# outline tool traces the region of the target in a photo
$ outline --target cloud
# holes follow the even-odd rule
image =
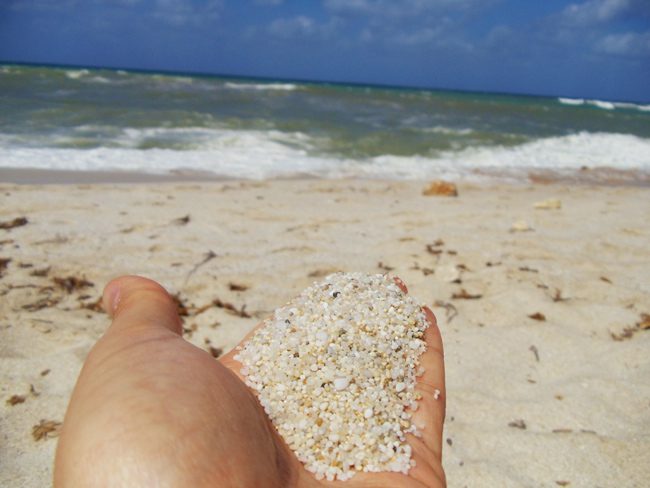
[[[576,4],[571,4],[564,9],[562,13],[563,20],[570,23],[586,25],[609,22],[627,12],[631,7],[633,3],[631,0],[588,0],[588,1]]]
[[[309,36],[314,32],[315,26],[313,19],[302,15],[291,18],[283,18],[274,20],[269,26],[268,31],[272,35],[284,38],[290,38],[298,36]]]
[[[429,43],[440,36],[440,30],[428,27],[417,30],[398,34],[392,39],[397,43],[401,45],[416,45]]]
[[[650,31],[640,33],[630,32],[619,34],[611,34],[606,36],[596,43],[595,49],[606,54],[630,56],[650,56]]]
[[[59,0],[61,1],[53,0],[10,0],[3,4],[5,5],[0,5],[0,7],[7,7],[12,10],[17,11],[40,11],[44,12],[59,11],[63,11],[75,7],[79,0]]]
[[[467,10],[472,7],[488,5],[495,2],[488,0],[481,1],[477,0],[324,0],[324,7],[331,13],[344,16],[364,16],[372,18],[392,18],[415,17],[425,14],[451,10],[458,11]]]
[[[190,0],[156,0],[154,8],[153,16],[158,19],[173,26],[200,25],[208,22],[217,20],[220,16],[223,5],[221,0],[211,0],[198,4]]]
[[[331,39],[335,33],[337,33],[340,27],[340,21],[335,18],[331,18],[326,22],[318,22],[312,18],[304,15],[298,15],[293,17],[276,19],[270,23],[266,29],[267,33],[277,38],[286,39],[302,39],[325,40]]]

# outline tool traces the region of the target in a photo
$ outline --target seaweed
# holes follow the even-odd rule
[[[451,303],[440,300],[436,300],[434,304],[436,307],[440,307],[445,309],[448,323],[450,323],[458,314],[456,307]]]
[[[7,405],[14,406],[25,402],[26,398],[24,395],[20,395],[14,394],[6,401]]]
[[[13,260],[10,258],[0,258],[0,278],[3,276],[5,271],[8,267],[8,264]]]
[[[40,277],[47,277],[51,269],[50,265],[48,267],[37,269],[35,269],[29,273],[31,275],[29,276]]]
[[[508,427],[516,428],[524,430],[528,427],[523,419],[518,419],[508,423]]]
[[[471,294],[468,292],[463,288],[458,292],[453,293],[451,298],[454,299],[478,299],[482,298],[483,294]]]
[[[30,303],[22,306],[21,308],[28,311],[32,312],[37,311],[42,309],[56,306],[61,300],[61,298],[57,297],[48,296],[40,299],[35,302]]]
[[[73,276],[63,277],[55,277],[51,280],[59,287],[62,288],[65,292],[69,294],[75,291],[85,288],[94,286],[94,284],[84,278]]]
[[[0,222],[0,229],[5,230],[10,230],[14,228],[26,225],[30,221],[25,217],[17,217],[12,220]]]
[[[539,321],[546,321],[546,318],[544,314],[539,312],[535,312],[535,313],[528,315],[528,317],[534,320]]]
[[[233,282],[229,282],[228,286],[231,291],[245,291],[249,289],[249,286],[241,284],[238,284]]]
[[[186,225],[190,222],[191,218],[189,214],[182,217],[175,219],[171,222],[171,224],[176,225]]]
[[[57,421],[41,419],[40,423],[32,427],[32,435],[35,441],[38,441],[51,438],[58,437],[62,423]]]

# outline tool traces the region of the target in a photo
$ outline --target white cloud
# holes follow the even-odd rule
[[[10,9],[18,11],[62,11],[74,7],[78,2],[78,0],[59,0],[61,1],[53,0],[10,0],[6,3]]]
[[[435,39],[439,36],[439,30],[427,27],[427,28],[420,29],[412,32],[405,33],[401,33],[395,36],[394,39],[395,42],[402,45],[416,45],[428,43]]]
[[[562,14],[563,19],[571,23],[582,24],[604,23],[612,20],[627,11],[632,5],[631,0],[589,0],[585,2],[576,4],[571,4],[565,8]]]
[[[153,14],[156,18],[174,26],[197,25],[216,20],[219,18],[222,6],[222,0],[210,0],[199,5],[189,0],[156,0],[155,10]]]
[[[276,19],[267,26],[267,33],[275,37],[285,39],[300,39],[327,40],[332,38],[339,30],[341,23],[339,19],[335,18],[331,18],[325,22],[318,22],[308,16],[302,15],[292,17]]]
[[[650,56],[650,31],[641,33],[631,32],[619,34],[610,34],[601,39],[596,45],[596,49],[601,52],[608,54],[617,55],[646,56]]]
[[[279,37],[288,38],[299,36],[309,36],[315,31],[315,24],[313,20],[306,16],[300,15],[292,18],[285,18],[277,19],[270,24],[268,29],[271,34]]]
[[[405,17],[414,17],[429,13],[433,13],[450,10],[461,11],[474,6],[484,5],[493,3],[493,1],[487,0],[373,0],[325,0],[324,5],[327,10],[338,15],[358,15],[372,17],[382,17],[386,18]]]

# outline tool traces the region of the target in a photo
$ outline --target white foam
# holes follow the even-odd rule
[[[65,73],[66,76],[71,79],[78,79],[82,77],[87,76],[90,72],[86,69],[83,69],[79,70],[66,70]]]
[[[95,76],[90,78],[89,77],[88,81],[96,83],[103,83],[101,84],[111,83],[111,80],[102,76]]]
[[[259,179],[295,174],[323,176],[341,162],[333,158],[310,157],[302,147],[308,137],[301,134],[287,134],[278,132],[238,131],[196,128],[192,129],[128,129],[119,138],[123,147],[118,148],[68,149],[0,146],[0,166],[4,167],[70,170],[115,170],[138,171],[161,174],[176,170],[188,170],[207,171],[223,176]],[[191,135],[193,140],[197,142],[197,135],[201,136],[200,147],[194,150],[136,149],[137,145],[148,137],[165,134],[169,136],[169,132],[176,132],[178,136]]]
[[[650,105],[646,105],[629,102],[612,102],[600,100],[587,100],[580,98],[565,98],[561,97],[557,99],[562,104],[576,106],[584,105],[587,104],[592,105],[605,110],[624,109],[631,110],[650,111]]]
[[[298,89],[298,86],[294,84],[282,83],[238,83],[228,82],[223,85],[227,88],[239,90],[271,90],[290,91]]]
[[[191,170],[211,172],[221,176],[258,179],[288,176],[299,174],[333,178],[356,177],[399,179],[424,179],[434,177],[465,177],[477,169],[501,171],[517,174],[533,170],[576,170],[582,167],[650,171],[650,140],[631,135],[604,133],[580,133],[566,136],[541,139],[513,147],[477,147],[455,152],[450,151],[435,157],[385,155],[363,160],[312,155],[313,140],[305,134],[273,131],[238,131],[223,129],[188,128],[184,129],[129,129],[118,135],[119,148],[80,149],[28,147],[6,139],[0,146],[0,167],[82,170],[125,170],[155,173],[164,173],[175,170]],[[197,148],[189,150],[151,149],[136,149],[147,137],[188,137]]]
[[[650,105],[645,105],[637,104],[629,102],[615,102],[614,105],[617,108],[643,111],[645,112],[650,111]]]
[[[561,97],[557,99],[560,103],[568,105],[572,105],[576,106],[579,105],[583,105],[585,102],[585,100],[580,98],[576,99],[572,98],[563,98]]]
[[[587,103],[594,105],[599,108],[607,110],[613,110],[616,108],[615,107],[614,103],[606,101],[596,100],[588,100]]]
[[[459,129],[457,128],[453,128],[437,125],[439,126],[435,126],[422,129],[425,132],[442,134],[447,135],[468,135],[474,132],[474,130],[470,128],[463,128]]]

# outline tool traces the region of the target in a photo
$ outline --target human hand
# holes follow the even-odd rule
[[[177,487],[298,487],[345,486],[349,488],[378,487],[437,487],[446,485],[441,462],[442,434],[445,406],[444,369],[442,342],[433,313],[425,308],[430,324],[425,336],[428,347],[420,359],[426,373],[418,379],[417,389],[423,397],[413,415],[413,422],[424,427],[421,437],[407,436],[416,464],[408,476],[394,472],[358,473],[348,482],[317,481],[302,465],[277,433],[252,391],[244,383],[233,351],[216,360],[209,354],[184,340],[176,306],[164,289],[155,282],[139,277],[129,276],[114,280],[104,289],[103,305],[114,321],[89,354],[72,395],[57,448],[54,475],[54,487]]]

